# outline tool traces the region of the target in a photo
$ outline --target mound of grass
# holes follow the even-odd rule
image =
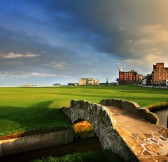
[[[91,152],[85,153],[77,153],[69,155],[67,155],[63,157],[48,157],[45,159],[32,161],[35,162],[104,162],[102,161],[109,162],[123,162],[123,160],[116,155],[111,152],[111,150],[108,150],[104,151]]]
[[[42,102],[32,106],[33,107],[28,107],[24,108],[8,106],[0,106],[0,136],[8,135],[11,134],[15,133],[22,134],[22,135],[27,132],[35,133],[43,130],[44,131],[49,131],[55,129],[72,128],[71,123],[69,118],[64,114],[63,114],[61,110],[57,108],[53,109],[49,108],[49,105],[53,102],[51,101],[45,101],[47,102]]]

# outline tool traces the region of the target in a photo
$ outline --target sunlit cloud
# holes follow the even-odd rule
[[[36,78],[41,77],[43,78],[44,76],[44,78],[47,77],[45,78],[50,77],[55,77],[66,78],[70,76],[57,74],[52,74],[37,72],[14,72],[2,71],[4,72],[0,72],[0,77],[11,77],[9,76],[16,77],[25,77],[23,78],[30,77],[38,77]]]
[[[33,58],[38,57],[41,55],[29,53],[27,54],[23,54],[11,52],[10,53],[4,54],[0,54],[0,57],[8,59],[12,59],[23,58]]]
[[[44,64],[44,66],[49,67],[55,70],[62,70],[67,68],[67,64],[64,62],[57,62],[54,61],[50,62],[46,64]]]
[[[53,74],[44,73],[36,72],[30,72],[28,73],[23,73],[19,75],[23,75],[25,78],[25,76],[28,77],[32,77],[30,76],[35,77],[59,77],[64,78],[69,77],[65,75]]]
[[[166,44],[167,46],[168,40],[168,28],[161,25],[146,25],[140,28],[141,38],[142,36],[142,38],[135,41],[135,44],[140,45],[153,45]]]

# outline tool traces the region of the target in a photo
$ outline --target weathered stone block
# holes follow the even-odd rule
[[[98,105],[97,104],[93,104],[93,113],[96,114],[97,114]]]
[[[140,107],[137,103],[129,101],[124,101],[122,104],[122,108],[127,112],[128,112],[137,116],[139,115],[138,110]]]
[[[29,140],[30,143],[35,144],[39,143],[40,141],[40,136],[38,135],[32,135]],[[20,142],[17,143],[20,144]],[[16,140],[16,142],[17,142],[17,141]]]
[[[85,104],[84,109],[86,109],[87,110],[89,106],[89,102],[85,101]]]
[[[73,131],[66,130],[68,131],[64,131],[64,143],[67,144],[73,141]]]
[[[105,104],[105,100],[104,99],[100,101],[99,104],[104,105],[102,106],[107,106]]]
[[[160,123],[159,122],[159,120],[157,116],[157,115],[149,111],[148,109],[144,108],[139,108],[138,111],[138,115],[142,118],[146,120],[151,123],[156,124]]]
[[[85,101],[83,100],[79,100],[77,103],[78,107],[77,105],[77,108],[84,108],[85,106]]]
[[[10,143],[10,145],[14,146],[12,145],[14,145],[18,146],[16,145],[23,145],[25,142],[25,138],[23,137],[21,137],[19,138],[13,142]]]
[[[48,140],[49,136],[48,138],[49,133],[43,133],[42,135],[41,133],[40,139],[41,141],[45,141]]]
[[[121,108],[122,108],[122,100],[120,99],[112,99],[112,105],[110,106],[115,106]]]
[[[105,106],[112,106],[112,99],[106,99],[105,102]]]
[[[66,130],[64,131],[51,132],[47,133],[34,135],[17,138],[16,139],[4,140],[0,141],[0,156],[1,156],[18,153],[20,152],[32,150],[42,148],[53,146],[57,146],[62,144],[72,142],[73,138],[73,131],[71,130]]]
[[[9,144],[11,140],[4,140],[0,141],[2,142],[2,149],[6,149],[6,148],[10,147]]]

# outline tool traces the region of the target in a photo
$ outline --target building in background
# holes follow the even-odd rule
[[[98,79],[88,78],[80,78],[79,83],[79,85],[99,85],[99,80]]]
[[[156,65],[153,65],[152,80],[152,84],[155,85],[164,85],[168,79],[168,67],[164,67],[164,63],[156,63]]]
[[[67,86],[77,86],[79,84],[77,83],[68,83]]]
[[[23,85],[23,87],[37,87],[37,85],[31,84],[27,84]]]
[[[142,80],[146,77],[144,75],[140,74],[138,76],[138,83],[141,84]]]
[[[145,86],[153,84],[151,83],[152,79],[152,74],[148,74],[141,80],[141,84]]]
[[[106,80],[106,85],[109,85],[108,78],[108,76]]]
[[[107,76],[106,81],[105,83],[99,83],[100,86],[111,86],[118,85],[118,83],[116,82],[109,82],[109,80]]]
[[[61,87],[61,84],[60,83],[56,83],[52,85],[56,87]]]
[[[132,70],[127,72],[123,72],[121,67],[119,70],[119,85],[126,84],[138,83],[138,79],[139,79],[138,75],[138,71]]]

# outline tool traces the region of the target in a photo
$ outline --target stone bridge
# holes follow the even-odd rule
[[[100,101],[100,104],[96,104],[81,100],[77,101],[73,100],[71,102],[70,108],[63,108],[64,113],[68,115],[73,123],[78,120],[81,119],[89,121],[92,125],[96,134],[99,138],[99,140],[104,150],[105,149],[110,149],[121,157],[126,161],[130,161],[137,162],[135,161],[152,162],[168,162],[168,129],[159,125],[159,121],[156,114],[150,112],[148,109],[142,108],[136,103],[124,100],[116,99],[107,99]]]

